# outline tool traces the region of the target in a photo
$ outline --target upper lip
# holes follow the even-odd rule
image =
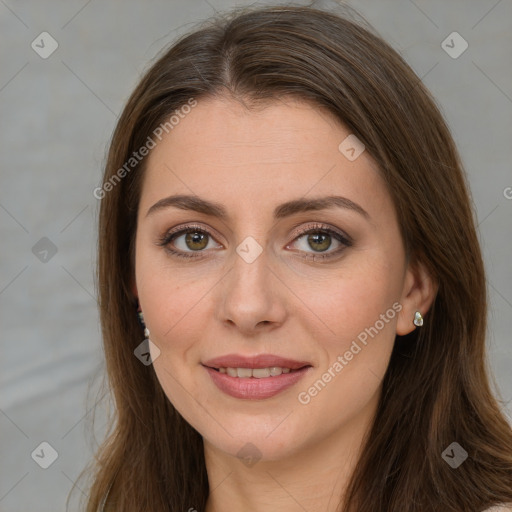
[[[310,362],[293,360],[291,359],[270,354],[262,354],[251,356],[246,356],[235,354],[229,354],[214,358],[202,363],[205,366],[212,368],[261,368],[276,367],[289,368],[293,370],[301,368],[305,366],[311,366]]]

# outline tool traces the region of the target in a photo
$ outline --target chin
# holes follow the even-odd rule
[[[281,423],[286,414],[278,417],[263,418],[259,421],[255,418],[249,419],[245,417],[237,421],[223,422],[226,430],[206,431],[202,432],[198,430],[208,444],[216,451],[220,451],[240,459],[250,458],[268,462],[281,460],[291,457],[299,451],[305,441],[304,434],[304,428],[299,425],[289,424],[284,429]]]
[[[250,467],[253,463],[260,462],[272,462],[286,459],[293,456],[298,449],[297,444],[289,438],[285,439],[276,436],[276,438],[265,438],[264,434],[259,437],[254,437],[246,434],[242,434],[238,437],[233,438],[227,437],[220,439],[211,439],[207,442],[216,450],[237,458],[246,465]]]

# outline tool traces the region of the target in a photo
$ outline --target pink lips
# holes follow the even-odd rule
[[[298,361],[267,354],[249,357],[231,354],[206,361],[203,365],[216,386],[225,393],[235,398],[256,400],[269,398],[274,396],[295,384],[308,372],[311,367],[310,362]],[[218,368],[267,368],[270,367],[278,367],[291,368],[291,372],[275,376],[260,378],[245,378],[233,377],[219,372]]]

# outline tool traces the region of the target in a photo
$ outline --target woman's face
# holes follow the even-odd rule
[[[136,289],[151,339],[160,351],[153,368],[168,399],[213,449],[234,455],[275,460],[294,455],[345,432],[360,430],[374,413],[396,334],[413,330],[414,277],[408,267],[393,203],[372,159],[350,132],[328,114],[302,101],[275,102],[257,111],[247,111],[237,102],[220,98],[200,101],[150,152],[140,198],[136,239]]]

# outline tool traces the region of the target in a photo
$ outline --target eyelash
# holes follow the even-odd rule
[[[313,261],[330,259],[339,255],[345,248],[353,245],[352,240],[346,235],[322,224],[314,224],[301,229],[297,233],[293,241],[309,234],[317,233],[328,234],[346,247],[339,248],[333,252],[327,253],[305,253],[308,255],[303,257],[304,259]],[[197,258],[201,258],[204,251],[197,251],[198,254],[192,254],[170,248],[169,245],[174,239],[182,235],[190,233],[201,233],[213,238],[210,233],[199,225],[188,225],[185,227],[178,227],[177,230],[173,230],[166,233],[158,240],[158,245],[164,247],[167,252],[173,256],[186,259]]]

